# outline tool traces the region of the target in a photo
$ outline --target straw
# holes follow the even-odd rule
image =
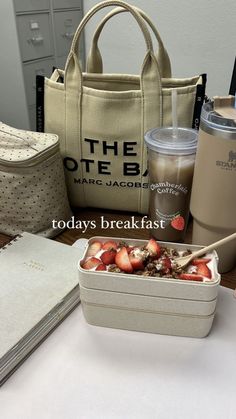
[[[172,120],[173,134],[173,138],[177,139],[176,138],[178,137],[178,125],[177,108],[177,91],[176,89],[172,89]]]

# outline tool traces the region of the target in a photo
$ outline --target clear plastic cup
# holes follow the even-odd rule
[[[189,215],[189,207],[194,168],[197,146],[198,132],[192,129],[167,127],[165,128],[159,128],[148,131],[145,136],[145,141],[148,148],[148,160],[150,189],[149,208],[149,215],[152,222],[156,221],[165,228],[152,229],[151,233],[156,239],[164,241],[183,241],[185,236]]]

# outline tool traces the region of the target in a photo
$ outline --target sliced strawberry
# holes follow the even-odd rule
[[[160,257],[161,253],[161,249],[159,245],[156,241],[155,239],[151,238],[148,243],[146,247],[146,248],[149,252],[152,255],[150,256]]]
[[[169,257],[166,257],[160,260],[162,260],[163,267],[167,268],[165,269],[170,269],[172,268],[171,261]]]
[[[133,272],[133,268],[131,262],[130,262],[128,253],[126,247],[122,247],[117,253],[115,258],[115,262],[118,267],[123,271],[128,273],[132,273]]]
[[[93,257],[92,257],[88,259],[87,259],[82,266],[83,269],[90,270],[96,267],[100,264],[101,264],[101,260],[97,258]]]
[[[183,273],[181,274],[180,274],[178,278],[184,280],[194,281],[203,282],[203,277],[200,275],[187,273]]]
[[[131,264],[134,270],[144,270],[144,266],[142,258],[143,257],[137,256],[134,255],[136,254],[130,253],[129,258]]]
[[[102,244],[100,242],[96,241],[97,242],[94,242],[89,246],[87,254],[88,257],[94,256],[101,250]]]
[[[172,267],[170,258],[168,257],[163,257],[165,258],[161,259],[161,262],[163,267],[162,269],[163,273],[167,274],[171,272]]]
[[[211,260],[211,258],[203,258],[201,259],[196,259],[192,260],[191,264],[195,266],[198,266],[200,264],[206,264],[210,262]]]
[[[126,247],[128,254],[130,254],[134,249],[134,247],[130,246],[128,247]]]
[[[178,216],[174,218],[171,222],[171,226],[175,229],[179,231],[183,231],[185,227],[185,221],[183,217],[182,216]]]
[[[105,250],[110,250],[112,249],[116,250],[118,246],[116,242],[112,241],[109,241],[105,242],[102,246],[102,248]]]
[[[117,252],[116,250],[108,250],[104,252],[101,256],[101,261],[106,265],[113,264],[115,263],[115,259]]]
[[[200,275],[201,275],[210,279],[212,276],[211,270],[208,267],[205,263],[201,263],[203,264],[198,264],[197,267],[197,274]]]
[[[106,265],[102,264],[99,264],[96,268],[95,270],[98,271],[106,271],[107,269]]]

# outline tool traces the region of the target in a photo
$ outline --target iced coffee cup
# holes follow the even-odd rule
[[[145,140],[148,150],[149,184],[150,189],[149,214],[150,218],[153,222],[156,221],[165,228],[154,229],[150,232],[156,239],[164,241],[183,241],[185,236],[189,214],[189,207],[193,175],[196,151],[197,147],[197,131],[186,128],[176,128],[168,127],[154,129],[146,133]]]

